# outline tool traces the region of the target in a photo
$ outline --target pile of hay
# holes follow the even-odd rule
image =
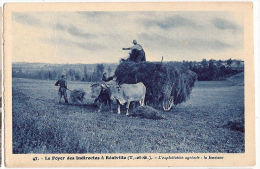
[[[231,130],[237,131],[244,132],[244,119],[240,118],[242,119],[236,119],[228,121],[227,123],[222,126]]]
[[[149,106],[139,106],[135,108],[134,108],[130,114],[130,116],[134,117],[145,118],[147,119],[160,120],[165,118],[160,114],[162,113],[157,112],[159,111]]]
[[[70,94],[70,103],[76,104],[80,104],[84,103],[85,96],[86,92],[82,89],[74,89],[76,90],[72,90]]]
[[[144,83],[147,89],[146,94],[145,103],[155,108],[162,108],[162,103],[167,101],[173,98],[175,105],[179,104],[187,100],[189,97],[195,82],[197,79],[197,75],[192,71],[182,66],[182,63],[169,62],[165,63],[149,62],[142,62],[138,63],[126,61],[120,63],[115,72],[115,75],[119,84],[127,83],[132,84],[140,82]]]

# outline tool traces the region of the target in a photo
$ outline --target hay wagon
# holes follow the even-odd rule
[[[138,63],[129,61],[125,61],[120,63],[115,72],[115,76],[117,77],[117,82],[120,84],[126,83],[131,84],[142,82],[147,87],[146,94],[145,103],[157,109],[162,109],[165,111],[169,111],[173,106],[181,103],[185,101],[189,98],[191,92],[197,78],[196,73],[184,67],[181,63],[171,62],[162,63],[158,62],[142,62]]]

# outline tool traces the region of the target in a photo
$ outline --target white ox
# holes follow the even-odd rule
[[[134,101],[138,101],[142,107],[143,105],[144,107],[144,103],[146,92],[146,88],[144,84],[140,82],[141,83],[133,84],[121,84],[120,87],[117,85],[110,86],[110,96],[111,100],[117,99],[117,113],[120,114],[120,105],[124,105],[126,102],[126,115],[129,115],[129,107],[131,102]]]
[[[104,88],[109,90],[109,97],[111,101],[110,100],[110,105],[112,100],[116,100],[117,102],[117,113],[120,114],[120,105],[122,105],[126,104],[126,115],[129,115],[129,107],[131,102],[134,101],[138,101],[142,107],[144,104],[144,103],[146,92],[146,88],[144,84],[140,82],[141,83],[133,84],[122,84],[119,86],[115,81],[107,84],[105,83],[101,85],[92,85],[92,96],[96,98],[102,98],[107,96],[102,96],[102,92],[101,91],[103,87],[104,90]],[[99,86],[100,86],[102,87],[98,87]]]

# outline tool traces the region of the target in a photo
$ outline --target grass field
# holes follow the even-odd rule
[[[57,92],[58,88],[54,86],[55,81],[45,81],[13,78],[13,152],[16,153],[149,153],[189,153],[220,152],[235,153],[244,152],[244,132],[228,125],[237,120],[243,124],[244,114],[244,87],[240,85],[235,85],[229,81],[213,81],[197,82],[188,101],[176,106],[169,112],[161,112],[165,118],[161,120],[154,120],[137,117],[127,117],[124,112],[120,115],[106,111],[98,113],[96,107],[88,105],[72,105],[58,104]],[[90,93],[90,84],[82,82],[68,82],[69,88],[74,89],[81,88]],[[93,102],[87,93],[89,103]]]

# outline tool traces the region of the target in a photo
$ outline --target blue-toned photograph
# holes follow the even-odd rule
[[[244,13],[225,11],[127,11],[117,12],[101,11],[45,12],[12,12],[12,148],[13,154],[48,154],[71,153],[75,154],[84,153],[96,154],[107,153],[245,153],[244,63],[246,59],[244,45]]]

